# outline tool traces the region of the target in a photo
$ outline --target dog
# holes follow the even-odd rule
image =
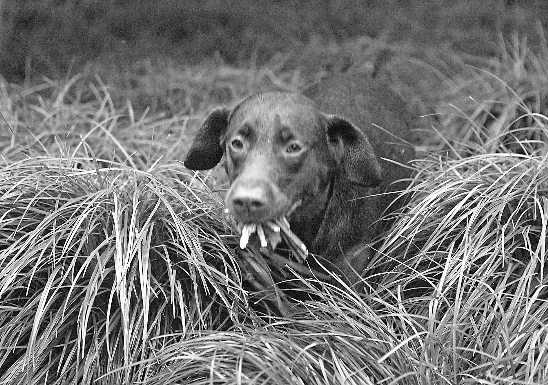
[[[288,217],[291,229],[304,243],[313,254],[321,256],[334,265],[348,282],[356,282],[365,266],[370,252],[368,246],[384,229],[383,215],[398,207],[398,192],[404,188],[411,175],[409,163],[415,156],[411,131],[413,120],[404,101],[385,84],[366,75],[345,74],[336,76],[306,89],[301,93],[274,91],[258,93],[247,97],[233,108],[219,107],[209,113],[196,135],[184,162],[187,169],[204,170],[213,168],[225,157],[225,167],[230,183],[225,202],[228,209],[238,223],[262,223],[284,216]]]

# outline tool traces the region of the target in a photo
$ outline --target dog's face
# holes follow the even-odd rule
[[[226,197],[226,204],[238,222],[249,222],[258,223],[288,215],[300,203],[320,194],[327,188],[332,171],[335,165],[329,151],[322,127],[322,119],[309,100],[294,94],[273,94],[269,93],[250,100],[239,107],[232,116],[224,139],[226,160],[225,165],[231,184]]]
[[[325,196],[331,180],[337,175],[365,185],[376,185],[380,180],[380,167],[364,134],[350,123],[341,118],[320,112],[311,100],[299,94],[280,92],[269,92],[250,96],[232,110],[220,108],[211,112],[200,129],[185,160],[185,166],[194,170],[209,169],[216,165],[225,154],[226,158],[225,167],[231,184],[226,196],[227,207],[238,223],[260,223],[288,216],[303,203],[307,206]]]

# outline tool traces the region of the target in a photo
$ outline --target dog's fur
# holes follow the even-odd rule
[[[198,132],[185,161],[185,166],[193,170],[211,169],[226,155],[225,167],[231,183],[225,203],[238,222],[264,222],[290,213],[289,219],[292,231],[306,244],[311,252],[322,256],[339,268],[352,283],[357,277],[353,272],[361,273],[367,258],[367,245],[382,229],[381,217],[396,196],[396,192],[405,186],[405,182],[393,183],[411,175],[410,168],[403,166],[414,157],[414,150],[410,143],[411,120],[404,102],[384,84],[364,75],[341,75],[307,89],[303,94],[283,92],[270,92],[255,94],[245,99],[232,110],[222,107],[211,112]]]

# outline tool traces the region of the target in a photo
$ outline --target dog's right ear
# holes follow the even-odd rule
[[[219,163],[223,155],[224,150],[221,144],[221,138],[226,131],[231,110],[225,107],[220,107],[213,110],[207,117],[195,136],[194,140],[184,162],[184,166],[192,170],[203,170],[210,169]]]
[[[382,172],[381,167],[369,141],[364,133],[357,127],[348,121],[338,116],[325,114],[327,122],[327,133],[329,144],[342,168],[344,170],[346,178],[352,182],[371,187],[378,185],[382,180]]]

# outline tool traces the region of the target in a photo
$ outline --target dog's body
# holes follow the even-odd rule
[[[378,235],[382,227],[380,219],[405,183],[393,183],[411,175],[410,169],[404,165],[414,157],[414,150],[410,143],[410,129],[411,121],[404,102],[383,84],[363,75],[342,75],[305,90],[304,95],[284,92],[267,92],[248,97],[233,109],[220,108],[211,112],[200,129],[185,160],[185,165],[192,170],[210,169],[226,155],[225,167],[231,183],[226,199],[227,206],[239,223],[261,223],[288,215],[292,230],[308,247],[311,252],[323,256],[341,270],[351,282],[358,278],[353,272],[361,273],[367,258],[365,245]]]

